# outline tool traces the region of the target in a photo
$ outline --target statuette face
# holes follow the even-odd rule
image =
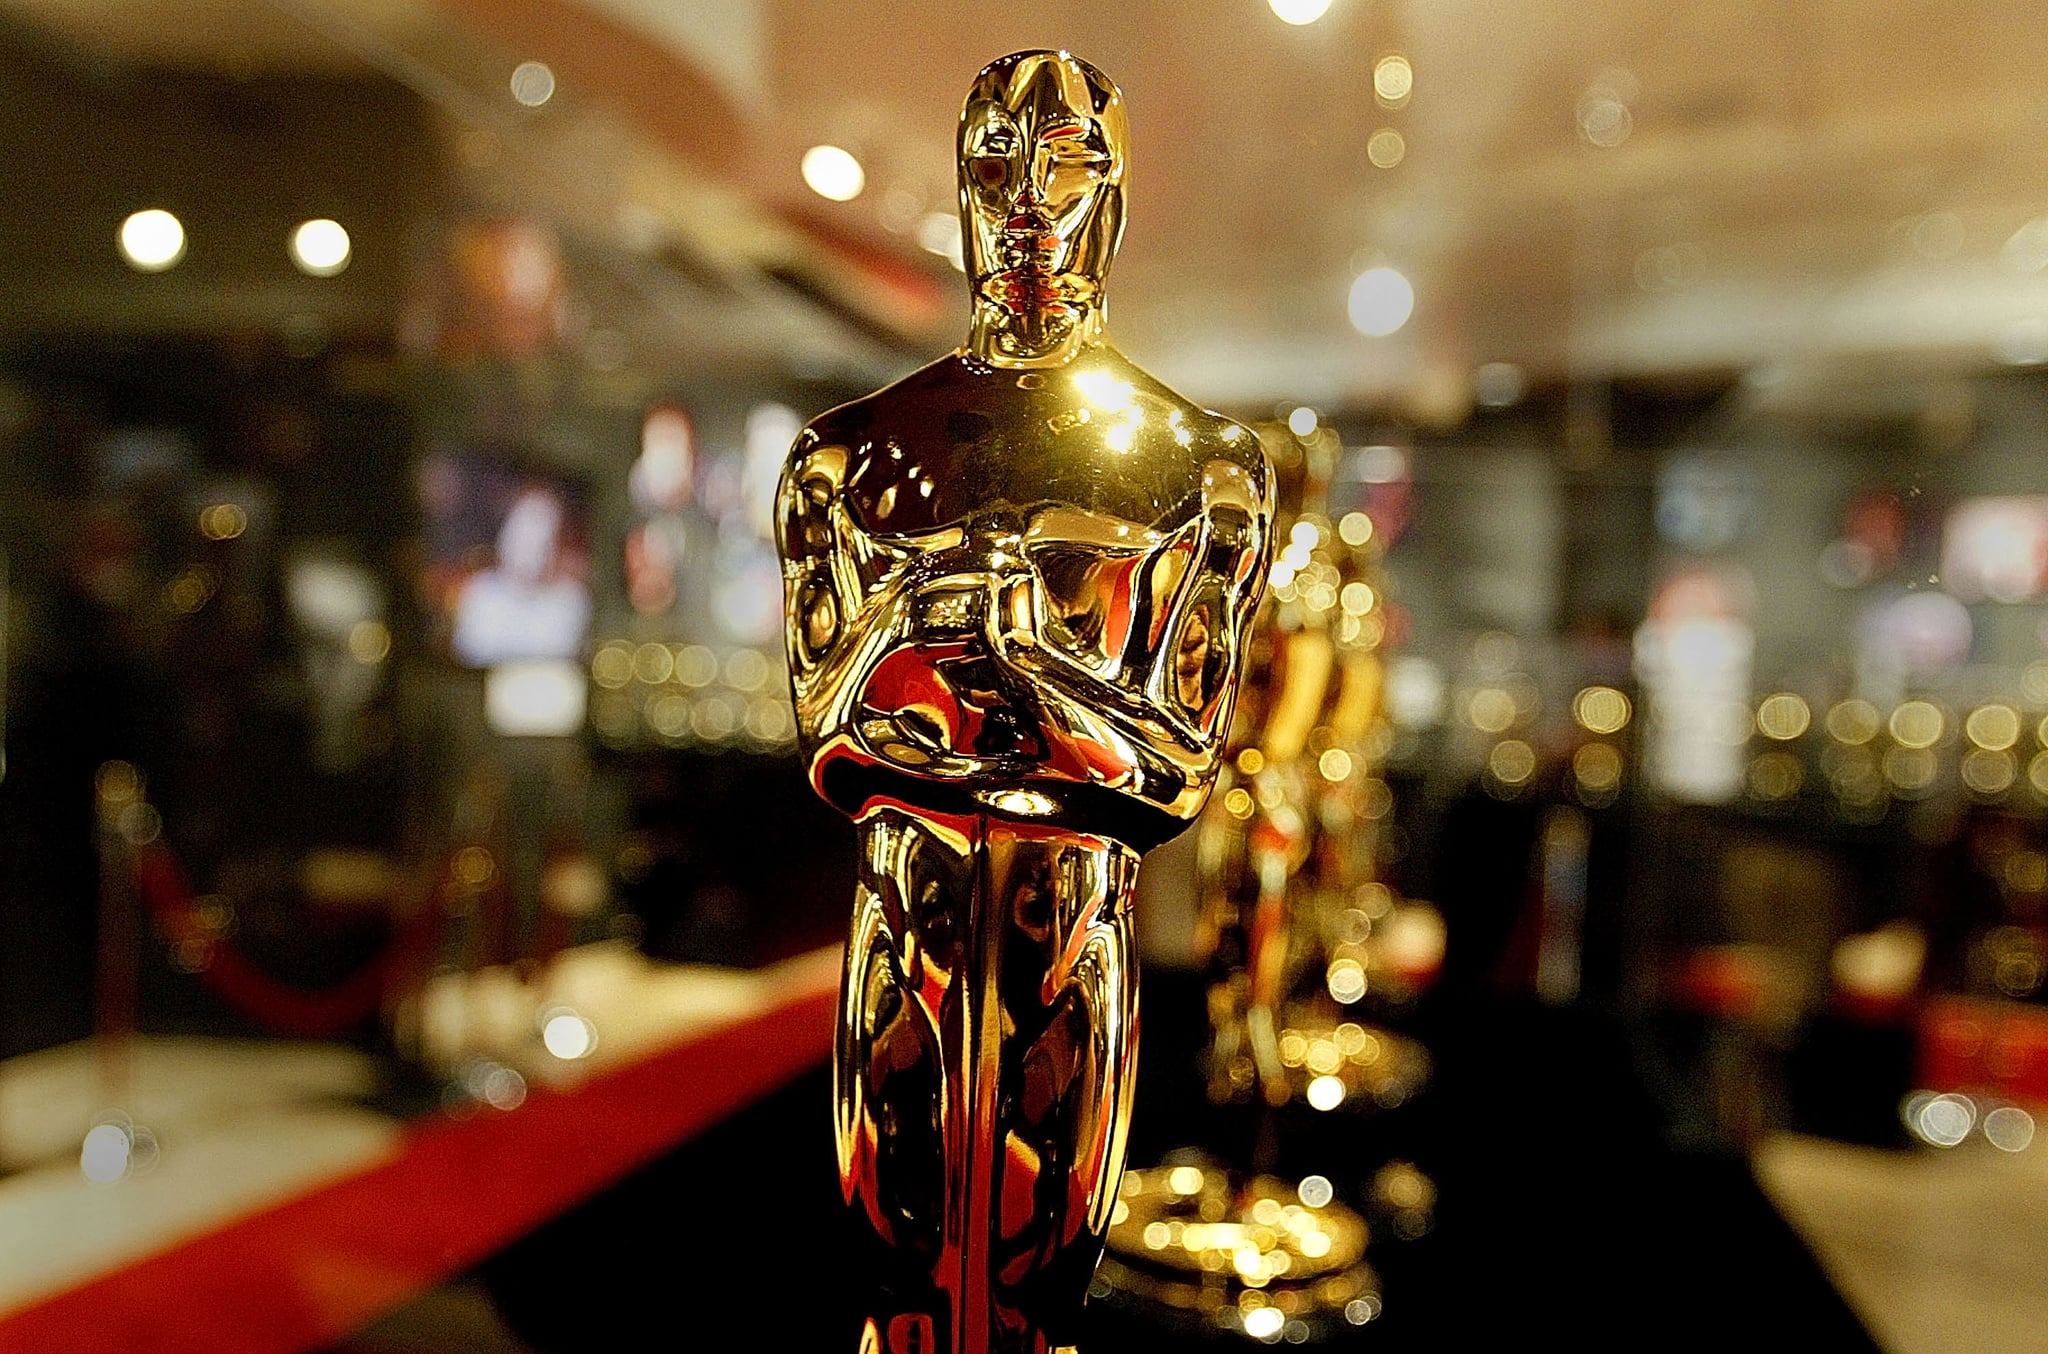
[[[994,363],[1028,366],[1063,362],[1100,333],[1102,291],[1123,230],[1127,126],[1122,95],[1098,70],[1063,53],[1033,52],[1006,57],[987,68],[970,89],[960,126],[961,199],[968,274],[974,290],[976,334]]]
[[[963,113],[958,150],[974,315],[964,347],[877,393],[819,416],[797,438],[779,491],[777,533],[785,568],[786,640],[802,749],[816,790],[855,820],[862,844],[834,1070],[839,1162],[844,1197],[862,1220],[877,1289],[862,1346],[879,1354],[1041,1353],[1068,1339],[1110,1221],[1129,1114],[1137,1013],[1130,907],[1140,852],[1183,829],[1207,801],[1230,722],[1247,626],[1265,583],[1272,512],[1271,472],[1256,436],[1184,400],[1128,361],[1105,340],[1103,287],[1122,228],[1126,136],[1121,94],[1098,70],[1062,52],[1003,57],[976,78]]]

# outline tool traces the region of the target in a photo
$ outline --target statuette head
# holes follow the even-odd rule
[[[1104,316],[1102,290],[1123,230],[1128,132],[1123,97],[1114,83],[1095,67],[1065,52],[1032,51],[1010,54],[982,70],[967,94],[959,131],[960,190],[967,271],[973,288],[975,316],[970,346],[976,354],[1004,367],[1061,364],[1099,336]]]

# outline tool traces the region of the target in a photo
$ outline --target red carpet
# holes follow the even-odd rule
[[[786,992],[775,1008],[565,1090],[536,1089],[516,1111],[459,1120],[436,1117],[409,1132],[397,1157],[0,1318],[0,1350],[10,1354],[115,1354],[298,1351],[336,1340],[417,1294],[456,1275],[527,1231],[822,1061],[830,1050],[836,990],[814,985]]]

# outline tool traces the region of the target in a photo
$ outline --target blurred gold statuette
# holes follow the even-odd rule
[[[1245,630],[1265,582],[1273,504],[1266,454],[1246,429],[1187,402],[1133,365],[1105,340],[1103,285],[1123,228],[1127,135],[1122,95],[1099,70],[1065,53],[1030,51],[995,61],[972,84],[959,128],[960,194],[974,309],[967,345],[882,391],[819,416],[797,439],[778,496],[789,655],[801,741],[815,789],[856,821],[861,854],[834,1065],[837,1149],[844,1196],[858,1217],[876,1284],[861,1347],[876,1354],[1042,1352],[1069,1341],[1115,1203],[1131,1100],[1136,1010],[1130,908],[1140,852],[1180,831],[1205,804],[1230,723]]]
[[[1384,701],[1388,587],[1381,534],[1362,510],[1333,514],[1329,500],[1341,448],[1328,426],[1301,435],[1277,423],[1260,429],[1277,470],[1281,550],[1272,573],[1273,588],[1255,623],[1219,797],[1202,822],[1198,872],[1203,901],[1200,947],[1207,951],[1213,1036],[1209,1057],[1212,1099],[1222,1102],[1256,1097],[1276,1106],[1304,1100],[1325,1111],[1345,1102],[1392,1107],[1417,1092],[1428,1076],[1428,1056],[1418,1042],[1361,1019],[1362,1009],[1404,1004],[1433,967],[1435,955],[1418,955],[1414,937],[1441,931],[1433,908],[1403,901],[1383,882],[1380,845],[1394,801],[1381,773],[1392,732]]]
[[[1401,905],[1380,878],[1378,841],[1393,798],[1379,774],[1390,735],[1383,702],[1387,580],[1380,563],[1384,543],[1363,510],[1333,516],[1330,499],[1342,447],[1327,426],[1301,432],[1279,424],[1259,427],[1277,474],[1276,536],[1285,542],[1271,572],[1272,589],[1252,625],[1241,693],[1218,789],[1198,828],[1197,884],[1203,904],[1199,940],[1209,974],[1210,1097],[1220,1103],[1255,1100],[1271,1111],[1304,1102],[1316,1111],[1398,1105],[1421,1088],[1430,1068],[1420,1042],[1372,1022],[1360,1007],[1398,1004],[1414,993],[1418,976],[1384,941],[1391,922],[1435,916],[1428,908]],[[1269,1131],[1248,1171],[1182,1162],[1126,1173],[1101,1278],[1119,1299],[1267,1341],[1304,1341],[1374,1320],[1382,1309],[1378,1281],[1366,1257],[1368,1227],[1321,1176],[1295,1184],[1270,1174],[1278,1143]],[[1427,1209],[1388,1212],[1397,1237],[1428,1227]],[[1380,1175],[1428,1181],[1406,1163],[1390,1163]]]
[[[1365,1325],[1383,1310],[1379,1278],[1365,1258],[1371,1233],[1362,1216],[1331,1199],[1329,1180],[1317,1176],[1296,1184],[1263,1174],[1246,1179],[1211,1166],[1184,1163],[1126,1171],[1113,1218],[1101,1279],[1118,1296],[1182,1318],[1171,1324],[1232,1331],[1262,1342],[1317,1343],[1347,1326]]]

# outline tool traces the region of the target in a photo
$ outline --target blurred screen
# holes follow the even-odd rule
[[[477,451],[439,449],[425,457],[418,476],[426,542],[421,584],[435,632],[447,655],[465,666],[483,668],[522,660],[571,659],[581,655],[590,623],[591,601],[588,579],[587,508],[582,491],[557,475],[518,467],[497,456]]]

